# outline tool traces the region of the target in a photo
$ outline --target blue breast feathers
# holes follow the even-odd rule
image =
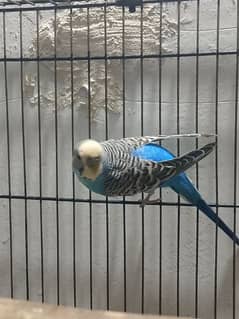
[[[105,180],[104,174],[100,174],[94,181],[89,179],[82,176],[76,171],[75,173],[76,173],[78,177],[82,184],[83,184],[92,191],[99,194],[104,195],[105,195],[104,182],[104,178]]]

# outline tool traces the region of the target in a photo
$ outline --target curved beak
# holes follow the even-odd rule
[[[84,166],[82,160],[76,156],[75,152],[74,151],[72,163],[73,170],[78,172],[78,173],[82,174],[83,170],[84,170]]]

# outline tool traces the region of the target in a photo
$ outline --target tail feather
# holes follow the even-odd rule
[[[238,245],[239,245],[239,239],[236,235],[223,221],[208,205],[203,199],[200,199],[197,204],[197,207],[207,216],[214,222],[218,225],[218,227],[222,230]]]
[[[194,205],[216,224],[217,224],[219,228],[225,232],[238,246],[239,244],[239,239],[236,235],[211,208],[202,198],[197,190],[193,185],[189,179],[185,174],[180,174],[182,175],[177,176],[173,179],[167,184],[164,186],[169,186],[176,192],[183,197],[192,204]]]

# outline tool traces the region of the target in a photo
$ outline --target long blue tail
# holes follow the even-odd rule
[[[236,242],[237,245],[239,245],[239,238],[234,233],[223,221],[208,205],[203,199],[200,199],[197,204],[197,207],[213,221],[229,236],[232,240]]]
[[[233,232],[222,220],[208,205],[202,198],[201,196],[190,180],[185,173],[182,173],[163,183],[160,187],[170,187],[181,196],[183,197],[190,203],[197,207],[207,216],[215,223],[234,241],[239,245],[239,239]],[[156,144],[147,144],[140,148],[135,151],[134,155],[139,157],[143,159],[153,160],[159,162],[165,160],[169,160],[175,157],[173,154],[166,149]]]
[[[181,175],[174,178],[173,180],[169,181],[168,185],[166,186],[169,186],[180,195],[184,197],[187,201],[196,206],[200,210],[209,218],[215,223],[217,224],[219,228],[225,232],[238,246],[239,244],[239,238],[234,233],[223,221],[202,198],[199,193],[185,174],[181,174]]]

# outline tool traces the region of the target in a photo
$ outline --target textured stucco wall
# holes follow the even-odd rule
[[[233,164],[236,61],[235,55],[219,56],[218,109],[218,120],[219,204],[233,205],[234,178]],[[180,259],[180,314],[193,316],[195,295],[196,217],[195,208],[181,207]],[[12,195],[24,195],[22,150],[20,64],[8,62],[7,67],[10,134],[11,179]],[[126,247],[127,311],[139,312],[141,305],[142,212],[137,205],[126,206]],[[176,314],[177,238],[177,206],[162,206],[162,313],[167,314]],[[144,255],[144,305],[146,313],[157,313],[159,296],[159,207],[146,207],[144,218]],[[199,243],[199,272],[198,302],[200,318],[212,318],[214,309],[215,226],[200,214]],[[110,309],[123,310],[123,206],[109,204],[109,267]],[[92,204],[93,286],[93,308],[106,309],[106,204]],[[73,302],[73,207],[71,202],[59,202],[60,246],[60,303],[70,306]],[[76,203],[76,244],[77,304],[82,307],[89,307],[89,243],[89,203]],[[199,57],[199,131],[213,133],[215,126],[216,92],[216,56]],[[56,205],[54,201],[43,201],[44,267],[45,302],[56,303]],[[39,201],[29,200],[27,204],[30,299],[41,300],[40,205]],[[55,113],[42,106],[41,111],[42,167],[42,196],[56,196],[55,143]],[[14,293],[15,298],[25,298],[25,201],[14,199],[12,203]],[[218,249],[218,318],[232,318],[233,246],[229,239],[219,232]],[[180,132],[195,132],[196,57],[180,58]],[[26,177],[27,195],[39,197],[38,109],[28,105],[25,100]],[[162,112],[162,133],[175,133],[177,128],[177,58],[164,58],[162,64],[162,85],[161,90]],[[71,108],[58,112],[59,197],[72,197],[71,148]],[[152,68],[146,59],[144,65],[143,117],[145,134],[157,134],[159,126],[159,72],[157,60]],[[129,59],[126,64],[126,136],[141,135],[141,111],[140,64],[131,69]],[[8,199],[0,199],[0,295],[5,297],[10,295]],[[200,52],[214,51],[216,47],[216,0],[202,0],[200,8]],[[0,194],[8,194],[6,120],[5,105],[4,64],[0,62]],[[236,50],[236,5],[234,1],[222,0],[220,15],[220,51]],[[181,52],[187,53],[196,52],[196,1],[181,6],[181,12],[191,23],[181,24]],[[209,203],[215,203],[215,152],[199,164],[199,186],[202,194]],[[8,56],[19,56],[19,38],[14,38],[19,29],[19,14],[6,13]],[[88,138],[88,109],[74,112],[75,128],[75,140]],[[122,114],[108,114],[108,137],[122,137],[123,123]],[[23,28],[24,52],[26,52],[31,40],[31,33],[34,29],[35,13],[23,15]],[[98,122],[91,125],[92,138],[105,139],[105,120],[103,111],[98,116]],[[218,212],[229,225],[233,226],[233,208],[220,208]],[[76,182],[76,197],[89,199],[88,191]],[[163,190],[162,201],[176,202],[177,196],[169,190]],[[185,140],[180,143],[182,153],[195,147],[195,140]],[[167,4],[171,16],[177,19],[177,6]],[[237,283],[237,316],[239,315],[238,280],[239,263],[237,251]],[[2,43],[2,14],[0,14],[0,55],[3,56]],[[176,141],[163,143],[176,152]],[[167,45],[176,53],[176,38]],[[195,182],[195,169],[190,169],[189,175]],[[92,199],[103,198],[92,193]],[[237,232],[239,232],[239,218],[237,218]],[[31,63],[31,68],[36,68],[36,63]],[[27,69],[29,64],[23,64]]]

